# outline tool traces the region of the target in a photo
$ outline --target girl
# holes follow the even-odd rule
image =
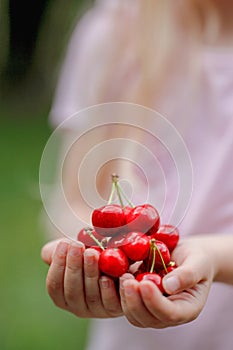
[[[164,279],[164,287],[170,296],[165,299],[150,282],[138,282],[129,274],[124,275],[120,282],[120,300],[112,280],[106,277],[99,277],[98,266],[98,253],[90,249],[84,250],[82,243],[52,241],[42,249],[42,257],[50,266],[47,279],[48,292],[56,305],[81,317],[104,318],[108,320],[94,320],[88,349],[113,350],[123,348],[128,350],[145,349],[157,349],[190,350],[199,349],[232,350],[233,280],[233,264],[230,258],[233,247],[233,216],[232,211],[233,191],[232,182],[233,108],[232,100],[233,86],[233,4],[226,0],[201,1],[197,0],[179,1],[150,0],[126,1],[113,0],[109,1],[98,1],[96,5],[83,19],[72,36],[51,114],[51,120],[56,126],[72,114],[84,107],[104,102],[122,101],[140,104],[153,108],[168,118],[183,137],[191,156],[194,178],[193,194],[188,212],[179,227],[183,238],[171,257],[180,266]],[[82,158],[80,149],[73,150],[64,172],[69,180],[64,185],[70,202],[79,213],[83,208],[77,200],[78,193],[74,191],[74,169],[78,166],[72,161],[78,157]],[[170,163],[160,155],[166,169],[169,203],[174,201],[176,189]],[[150,174],[151,198],[157,198],[160,184],[149,164],[143,164]],[[112,129],[109,134],[125,137],[129,131]],[[101,142],[105,136],[92,137],[93,144]],[[143,142],[151,149],[156,149],[149,138]],[[163,221],[168,220],[171,213],[164,213]],[[68,138],[72,131],[66,130],[64,138]],[[134,138],[142,140],[144,136],[139,133]]]

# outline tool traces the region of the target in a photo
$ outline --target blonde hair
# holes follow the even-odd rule
[[[217,12],[211,0],[179,0],[175,2],[168,0],[138,0],[134,5],[138,10],[129,15],[129,11],[125,11],[125,4],[119,1],[118,7],[114,9],[112,20],[111,28],[108,34],[109,41],[113,39],[114,47],[110,45],[112,51],[109,57],[109,61],[104,65],[103,69],[98,69],[98,78],[96,81],[96,103],[105,102],[106,97],[109,86],[109,80],[114,78],[113,72],[119,72],[121,66],[126,75],[127,69],[134,67],[138,69],[139,74],[130,87],[126,85],[121,87],[118,97],[119,100],[128,101],[144,105],[151,106],[156,97],[158,98],[169,76],[175,69],[177,62],[183,64],[189,69],[193,71],[193,75],[197,77],[198,65],[198,54],[201,43],[207,39],[208,42],[214,41],[218,31],[218,19]],[[196,57],[194,61],[193,56]]]

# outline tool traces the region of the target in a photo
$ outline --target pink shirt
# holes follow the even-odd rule
[[[224,233],[233,234],[233,118],[233,50],[217,50],[209,48],[204,48],[201,57],[201,83],[198,96],[194,100],[190,98],[192,94],[188,76],[182,74],[167,87],[164,97],[155,109],[168,118],[181,134],[186,144],[191,157],[193,170],[193,192],[189,208],[186,215],[179,226],[182,236],[193,234]],[[139,329],[132,326],[123,318],[102,320],[95,320],[92,325],[93,331],[90,338],[89,350],[117,350],[122,349],[131,350],[152,349],[165,350],[169,349],[176,350],[233,350],[232,326],[233,322],[233,287],[222,284],[214,283],[212,287],[205,307],[198,319],[189,324],[164,330],[144,329]],[[112,8],[91,10],[74,32],[69,45],[51,114],[51,121],[55,126],[72,114],[92,103],[92,92],[87,90],[91,85],[91,75],[89,69],[89,55],[94,51],[104,35],[108,21],[105,16]],[[179,190],[176,178],[169,162],[163,161],[167,184],[167,195],[162,218],[165,223],[170,220],[172,213],[172,208]],[[145,162],[145,167],[150,177],[151,189],[151,196],[156,206],[162,206],[164,200],[160,182],[160,178],[156,177],[154,168]],[[143,177],[141,183],[142,195],[144,191]],[[150,145],[150,139],[146,139],[144,143]],[[111,1],[112,5],[117,2]]]

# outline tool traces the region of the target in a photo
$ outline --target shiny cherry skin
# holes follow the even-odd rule
[[[170,272],[171,272],[178,267],[175,265],[174,266],[170,266],[166,267],[167,271],[167,273],[164,269],[160,271],[159,270],[159,274],[162,278]]]
[[[160,252],[163,259],[165,265],[168,265],[171,259],[170,253],[168,248],[167,247],[163,242],[156,240],[156,245]],[[158,267],[163,266],[160,256],[157,251],[155,262],[155,266]]]
[[[124,243],[121,248],[125,253],[128,258],[132,261],[139,261],[143,260],[148,256],[150,248],[150,241],[149,237],[144,234],[140,232],[132,232],[128,233],[123,243]]]
[[[149,229],[151,229],[158,230],[160,223],[160,217],[158,212],[152,205],[148,204],[143,204],[145,205],[139,205],[133,208],[126,216],[126,220],[129,232],[130,231],[138,231],[143,233],[147,233]]]
[[[125,214],[123,209],[120,205],[116,204],[110,204],[94,210],[92,214],[92,223],[97,233],[98,233],[102,236],[107,237],[111,237],[115,235],[121,231],[124,227],[126,223]]]
[[[108,248],[101,252],[101,253],[99,257],[99,268],[102,273],[108,275],[108,276],[118,278],[128,271],[129,266],[129,262],[128,259],[123,251],[119,248]]]
[[[89,248],[93,249],[100,253],[104,250],[102,249],[98,246],[94,245],[89,247]]]
[[[125,243],[126,235],[124,234],[118,234],[114,236],[109,239],[107,244],[107,248],[113,248],[122,247]]]
[[[159,274],[155,273],[146,272],[144,273],[139,274],[136,276],[136,280],[140,282],[141,281],[148,281],[148,280],[153,282],[159,289],[163,294],[165,292],[162,283],[162,278]]]
[[[150,230],[151,237],[156,239],[157,240],[164,242],[167,246],[170,252],[171,252],[174,250],[178,243],[179,239],[179,229],[172,225],[161,225],[157,232],[154,232],[153,234],[153,230]]]
[[[126,206],[122,209],[124,209],[125,216],[127,217],[131,212],[131,211],[135,208],[130,206]]]
[[[85,247],[91,247],[92,245],[96,245],[96,242],[92,239],[88,233],[90,231],[94,237],[100,241],[104,238],[100,235],[94,230],[91,228],[87,227],[82,229],[81,229],[77,235],[77,240],[78,240],[83,243],[84,243]]]
[[[156,245],[156,248],[151,248],[150,253],[148,257],[144,262],[146,266],[150,267],[152,263],[153,255],[153,251],[151,250],[155,249],[155,267],[154,267],[156,271],[163,269],[163,263],[164,262],[165,265],[168,265],[170,262],[171,258],[169,250],[165,244],[163,242],[159,241],[156,240],[154,244]],[[161,260],[160,253],[162,257],[162,258]],[[158,252],[159,249],[160,255]],[[163,261],[162,263],[162,259],[163,259]]]
[[[148,269],[146,265],[145,264],[145,259],[140,265],[134,273],[133,271],[133,275],[134,275],[136,279],[136,276],[143,273],[148,272]]]

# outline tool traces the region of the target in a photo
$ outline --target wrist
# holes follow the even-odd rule
[[[231,256],[232,256],[233,244],[233,235],[213,235],[208,237],[208,241],[209,251],[207,252],[211,257],[213,268],[213,282],[221,282],[226,283],[233,284],[233,264]]]

